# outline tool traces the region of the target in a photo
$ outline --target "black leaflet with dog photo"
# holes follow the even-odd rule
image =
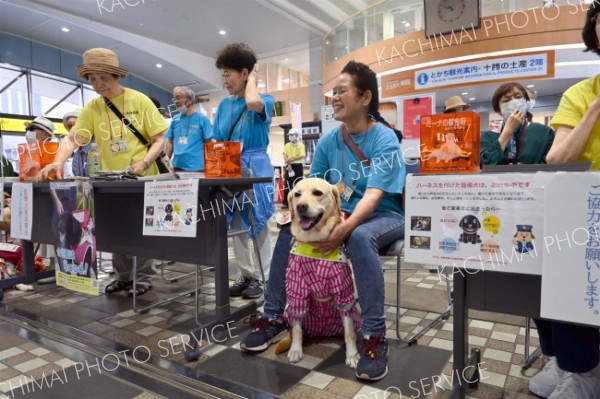
[[[343,334],[346,346],[346,364],[352,368],[356,368],[358,357],[355,331],[361,327],[361,318],[357,309],[351,267],[342,247],[328,255],[315,251],[312,243],[325,240],[336,225],[342,221],[342,214],[340,206],[340,195],[336,187],[321,179],[309,178],[298,182],[288,197],[291,219],[291,231],[295,241],[290,254],[286,277],[286,291],[288,306],[284,317],[291,327],[291,343],[289,336],[278,344],[278,351],[283,351],[283,347],[291,345],[288,355],[289,362],[298,362],[303,358],[302,339],[303,335],[314,337],[333,336]]]
[[[96,242],[94,226],[93,201],[91,183],[82,181],[69,183],[51,183],[50,190],[54,205],[54,212],[52,220],[52,225],[55,230],[56,240],[56,256],[58,260],[57,277],[57,285],[61,285],[71,289],[91,294],[98,295],[99,291],[97,281]]]

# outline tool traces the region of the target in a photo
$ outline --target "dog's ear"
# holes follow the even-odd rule
[[[478,218],[474,217],[476,221],[477,228],[481,228],[481,224]]]
[[[332,193],[333,195],[336,212],[341,218],[342,213],[341,210],[341,201],[340,194],[338,189],[336,185],[331,185]]]
[[[291,222],[294,222],[295,218],[295,214],[294,197],[295,192],[293,190],[288,193],[288,207],[290,212]]]

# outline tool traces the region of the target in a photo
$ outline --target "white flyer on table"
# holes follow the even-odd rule
[[[405,213],[405,257],[407,261],[421,264],[458,267],[470,269],[531,274],[541,274],[542,264],[542,240],[544,224],[543,195],[544,174],[520,174],[499,173],[493,174],[408,176],[405,193],[406,208]]]
[[[544,237],[544,246],[545,254],[543,262],[542,285],[541,316],[546,318],[600,326],[600,173],[572,172],[568,173],[558,173],[547,183],[545,209],[546,227]]]
[[[152,236],[195,237],[197,228],[198,179],[188,180],[154,181],[145,183],[144,206],[143,235]]]
[[[20,239],[31,240],[33,217],[33,185],[30,183],[13,183],[12,187],[11,202],[11,237]]]

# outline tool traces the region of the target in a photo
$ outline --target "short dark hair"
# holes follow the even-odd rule
[[[257,59],[252,49],[247,45],[243,43],[235,43],[227,45],[218,54],[215,66],[219,69],[229,68],[241,72],[244,68],[251,72],[257,62]]]
[[[586,47],[585,52],[591,51],[600,56],[600,50],[598,47],[599,43],[596,31],[596,20],[600,11],[600,0],[595,0],[590,6],[586,15],[586,21],[584,26],[582,30],[582,35],[583,41]]]
[[[501,113],[499,104],[500,100],[503,96],[511,91],[516,88],[521,92],[526,100],[530,102],[530,97],[525,88],[520,84],[516,82],[509,82],[505,83],[498,87],[494,93],[492,99],[492,103],[494,111],[498,113]]]

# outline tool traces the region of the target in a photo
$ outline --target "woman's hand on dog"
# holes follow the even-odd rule
[[[350,224],[346,222],[342,222],[336,225],[325,241],[311,243],[315,247],[314,251],[321,253],[326,256],[330,254],[342,245],[345,240],[351,232]]]

